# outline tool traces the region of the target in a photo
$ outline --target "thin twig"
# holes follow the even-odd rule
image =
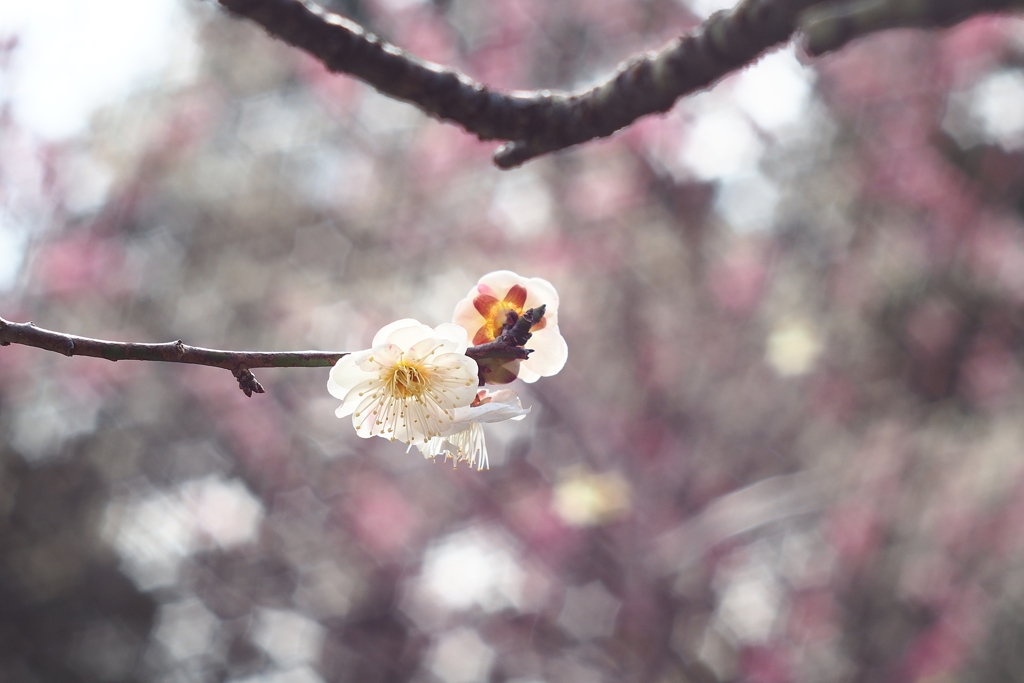
[[[607,137],[645,115],[668,111],[679,97],[700,90],[749,63],[768,50],[789,40],[796,29],[798,14],[823,0],[744,0],[732,10],[715,13],[698,30],[677,39],[658,52],[639,55],[623,63],[607,82],[579,93],[542,91],[507,93],[492,90],[455,69],[427,62],[383,41],[350,20],[327,11],[308,0],[218,0],[231,13],[259,22],[268,33],[317,57],[328,69],[357,77],[387,96],[409,102],[435,117],[458,124],[481,139],[510,141],[495,153],[494,161],[500,168],[513,168],[532,158],[601,137]]]
[[[59,353],[68,357],[77,356],[95,357],[112,361],[133,360],[192,364],[225,369],[232,373],[247,396],[257,393],[264,393],[264,389],[252,373],[253,368],[330,367],[349,352],[306,351],[262,352],[218,350],[186,345],[180,340],[162,343],[142,343],[109,341],[62,333],[38,327],[31,322],[17,323],[0,318],[0,346],[17,344]],[[529,351],[500,339],[490,343],[469,348],[465,354],[477,361],[489,358],[507,359],[528,357]]]

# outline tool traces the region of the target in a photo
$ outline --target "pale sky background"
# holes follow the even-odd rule
[[[93,112],[100,107],[121,100],[134,88],[167,81],[186,82],[197,66],[197,49],[193,35],[193,21],[182,0],[0,0],[0,37],[16,35],[18,40],[9,69],[0,73],[0,98],[11,101],[16,122],[46,140],[59,140],[84,132]]]
[[[194,14],[206,5],[173,0],[0,0],[0,41],[18,39],[6,68],[0,70],[0,106],[9,106],[15,126],[4,142],[4,185],[0,207],[0,292],[15,286],[32,236],[45,230],[50,221],[47,211],[41,209],[45,195],[40,158],[45,145],[70,140],[87,132],[91,118],[98,109],[121,102],[136,88],[187,84],[197,72],[199,52],[194,36]],[[79,159],[85,167],[90,159]]]

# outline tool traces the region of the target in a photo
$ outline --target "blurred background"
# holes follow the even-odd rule
[[[505,268],[555,283],[570,360],[559,376],[516,387],[533,413],[523,422],[488,425],[491,471],[433,463],[382,439],[359,440],[326,391],[327,369],[257,370],[268,393],[247,399],[223,369],[79,359],[16,346],[0,349],[0,674],[3,682],[459,683],[632,681],[657,683],[996,682],[1024,680],[1024,383],[1024,21],[981,17],[944,32],[889,31],[812,62],[790,47],[614,137],[500,173],[490,165],[488,145],[326,69],[207,0],[0,1],[0,316],[86,336],[252,350],[360,350],[384,324],[407,316],[437,326],[484,272]],[[630,53],[658,47],[720,7],[704,0],[338,0],[328,5],[424,58],[457,66],[483,82],[503,88],[576,88],[598,81]]]

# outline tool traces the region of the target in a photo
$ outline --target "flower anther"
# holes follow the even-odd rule
[[[443,454],[446,460],[451,457],[456,465],[462,461],[479,470],[489,469],[488,455],[482,423],[491,423],[509,420],[521,420],[530,412],[530,408],[523,408],[516,392],[507,389],[494,392],[480,390],[470,406],[456,409],[452,423],[448,427],[446,433],[435,437],[425,444],[416,444],[426,458],[435,458]]]
[[[558,295],[551,283],[541,278],[525,278],[511,271],[503,270],[484,275],[464,299],[457,304],[453,316],[453,322],[466,330],[474,346],[494,341],[501,333],[510,312],[520,316],[529,309],[546,305],[544,317],[532,326],[528,347],[532,352],[528,359],[482,364],[485,379],[488,384],[504,384],[518,377],[526,382],[534,382],[541,377],[554,375],[561,370],[567,360],[568,350],[567,345],[558,328]]]
[[[350,354],[340,359],[330,371],[328,391],[344,403],[335,411],[338,418],[351,415],[357,434],[364,438],[378,436],[411,444],[417,442],[427,443],[432,438],[447,432],[455,419],[454,410],[471,404],[477,393],[477,364],[464,354],[468,345],[465,330],[453,324],[445,324],[433,329],[410,318],[388,324],[377,333],[370,349]]]

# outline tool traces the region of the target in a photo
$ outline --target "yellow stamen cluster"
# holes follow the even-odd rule
[[[435,437],[424,451],[426,456],[434,459],[443,453],[445,462],[451,457],[453,464],[456,468],[459,462],[464,462],[480,471],[489,468],[488,457],[482,425],[477,422],[472,422],[465,430],[442,437]]]
[[[453,420],[452,411],[458,403],[451,386],[473,386],[473,382],[454,377],[445,369],[420,359],[409,359],[404,354],[396,363],[389,365],[382,364],[371,356],[368,360],[379,368],[379,379],[365,391],[358,393],[359,397],[367,396],[360,406],[361,410],[354,413],[357,430],[367,429],[372,433],[395,441],[397,437],[410,445],[416,436],[426,442],[443,431],[444,422]]]
[[[518,315],[523,315],[523,307],[505,301],[501,301],[496,304],[484,322],[485,334],[488,341],[493,341],[499,336],[506,321],[508,313],[513,311]]]

